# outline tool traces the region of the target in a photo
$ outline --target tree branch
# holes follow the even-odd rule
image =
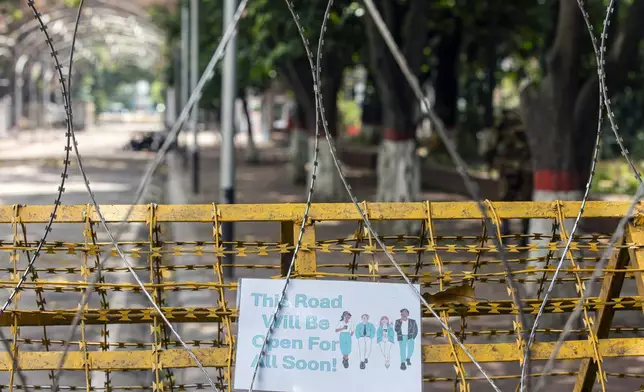
[[[369,67],[376,85],[384,104],[388,106],[393,105],[395,98],[391,96],[391,89],[392,81],[389,74],[387,64],[388,49],[377,28],[371,17],[367,17],[365,22],[370,67]],[[387,15],[383,15],[383,20],[388,20],[384,18]]]
[[[628,16],[613,41],[614,43],[608,53],[605,68],[607,88],[609,97],[622,89],[627,85],[629,72],[639,65],[638,56],[639,45],[644,36],[644,24],[640,22],[644,16],[644,1],[633,2],[628,11]],[[574,139],[579,141],[594,140],[588,133],[596,131],[596,126],[599,97],[599,79],[597,73],[593,73],[581,89],[578,96],[574,112],[575,127]],[[579,161],[582,166],[579,170],[582,174],[586,175],[592,147],[589,145],[578,149]]]
[[[411,69],[415,74],[419,74],[423,56],[423,49],[425,46],[427,37],[424,33],[427,29],[429,9],[431,2],[427,0],[409,0],[409,7],[402,28],[401,35],[403,39],[403,44],[401,49],[404,56],[406,58]],[[419,33],[423,34],[420,38],[418,35]]]
[[[547,56],[547,65],[550,71],[559,72],[564,71],[571,72],[575,72],[577,67],[580,52],[579,39],[581,35],[583,24],[583,19],[577,5],[576,1],[560,0],[558,17],[554,42]]]

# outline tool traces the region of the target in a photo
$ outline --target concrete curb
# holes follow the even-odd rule
[[[0,157],[0,164],[24,164],[36,162],[55,163],[55,164],[62,163],[64,156],[57,153],[56,155],[24,157]],[[130,160],[145,161],[150,160],[155,154],[143,154],[138,155],[132,154],[113,154],[97,155],[83,155],[83,162],[95,160],[108,161]],[[71,165],[75,165],[75,159],[72,159]]]

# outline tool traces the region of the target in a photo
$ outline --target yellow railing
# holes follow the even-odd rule
[[[236,280],[227,280],[226,269],[233,269],[235,277],[280,277],[286,272],[300,227],[304,204],[258,204],[250,205],[137,205],[128,220],[131,233],[119,243],[168,319],[180,327],[180,332],[205,366],[217,368],[217,382],[230,391],[237,315],[235,300]],[[499,363],[489,371],[507,389],[517,385],[523,342],[519,335],[531,326],[522,325],[507,290],[507,279],[492,237],[497,234],[486,231],[476,202],[419,202],[411,203],[362,203],[371,221],[414,220],[422,223],[419,233],[387,233],[383,226],[383,240],[410,278],[420,284],[425,295],[480,363]],[[196,366],[167,331],[117,257],[112,257],[104,266],[92,300],[87,308],[63,369],[70,370],[69,386],[89,390],[200,388],[198,372],[188,376],[183,369]],[[0,318],[0,326],[5,330],[20,367],[30,378],[35,370],[55,371],[78,302],[100,260],[107,254],[117,255],[113,246],[103,238],[97,215],[92,206],[60,206],[53,230],[18,299]],[[575,329],[573,338],[565,343],[557,358],[577,361],[578,370],[557,371],[549,376],[576,377],[575,391],[587,391],[595,383],[610,391],[610,377],[633,379],[639,376],[607,366],[613,358],[644,357],[641,316],[644,300],[644,234],[638,209],[600,277],[601,290],[595,290],[586,301],[581,325]],[[294,278],[378,281],[402,281],[361,222],[359,215],[352,204],[313,204],[295,267]],[[534,360],[548,359],[562,325],[560,315],[569,316],[609,241],[611,232],[576,235],[556,285],[557,289],[545,308],[546,316],[531,353]],[[521,294],[524,313],[535,315],[567,237],[565,231],[553,237],[553,233],[533,233],[526,236],[533,242],[526,246],[518,244],[519,232],[507,236],[506,255],[516,282],[532,289],[532,295]],[[0,243],[1,253],[0,286],[6,294],[16,283],[36,247],[40,231],[49,218],[52,206],[0,206],[0,235],[9,240]],[[462,392],[483,381],[464,354],[425,311],[423,327],[423,354],[425,382],[454,382]],[[576,216],[580,202],[496,202],[485,204],[497,226],[505,219],[535,218],[552,220],[555,224]],[[622,217],[629,205],[623,202],[589,202],[583,217],[609,220]],[[474,295],[470,298],[445,298],[431,294],[454,286],[470,286]],[[101,206],[105,219],[112,224],[122,220],[129,206]],[[237,241],[225,244],[221,239],[222,222],[236,222]],[[7,372],[14,384],[18,383],[7,354],[0,354],[0,373]],[[150,375],[149,383],[133,381],[120,372],[139,369]],[[636,321],[612,325],[617,311]],[[227,265],[223,260],[225,254],[235,254],[235,265]],[[34,385],[49,384],[46,376]],[[542,264],[535,264],[535,257],[542,257]]]

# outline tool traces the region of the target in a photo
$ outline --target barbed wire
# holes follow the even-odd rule
[[[603,134],[602,130],[603,120],[603,107],[604,97],[601,92],[601,83],[600,81],[599,92],[598,116],[596,138],[593,150],[589,175],[579,209],[564,249],[561,252],[561,256],[549,285],[544,295],[530,332],[529,338],[527,344],[529,348],[534,341],[539,323],[542,316],[548,300],[555,287],[556,280],[563,266],[567,254],[574,240],[574,236],[577,230],[588,199],[597,164],[600,154],[601,145]],[[605,50],[605,43],[604,38],[608,32],[602,30],[602,36],[601,45],[598,47],[596,38],[589,15],[584,6],[584,0],[577,0],[578,6],[582,14],[588,33],[590,37],[597,65],[599,75],[603,74],[603,69],[604,65],[601,57]],[[521,369],[520,387],[519,391],[524,391],[526,380],[530,380],[531,366],[524,366]],[[526,351],[523,362],[527,362],[528,351]],[[564,225],[563,221],[559,224]],[[564,230],[563,226],[560,230]]]
[[[309,219],[309,214],[313,196],[319,163],[319,138],[320,134],[319,129],[320,120],[324,118],[323,114],[324,106],[320,96],[320,84],[319,79],[321,71],[321,53],[324,42],[324,34],[326,30],[326,24],[331,8],[333,4],[333,0],[329,1],[324,13],[318,41],[317,63],[314,67],[311,50],[303,28],[299,22],[299,16],[295,10],[293,3],[289,0],[285,0],[288,9],[296,25],[299,34],[303,42],[305,51],[308,59],[312,75],[313,88],[315,104],[315,130],[314,153],[309,186],[302,222],[293,253],[277,303],[270,320],[268,328],[261,346],[259,355],[254,367],[253,374],[248,391],[252,392],[255,381],[259,373],[260,365],[262,358],[266,353],[266,348],[271,334],[275,326],[275,322],[282,307],[282,303],[289,285],[297,256],[298,256],[301,246],[305,229]]]
[[[567,335],[573,329],[573,325],[581,313],[585,305],[584,302],[589,297],[592,290],[600,275],[595,271],[588,282],[587,289],[582,292],[580,299],[577,303],[573,311],[569,317],[551,354],[543,369],[542,373],[546,374],[553,368],[554,363]],[[620,220],[610,242],[610,246],[606,249],[596,267],[600,269],[603,268],[614,250],[614,246],[624,235],[626,225],[633,217],[633,213],[637,204],[644,195],[644,183],[641,183],[628,208],[627,212]],[[542,375],[539,379],[535,392],[538,392],[545,384],[545,380]]]
[[[392,263],[406,282],[414,291],[417,296],[430,312],[439,322],[444,329],[455,339],[455,341],[474,363],[495,390],[500,391],[495,384],[472,355],[449,327],[441,320],[439,316],[421,295],[395,260],[371,225],[369,220],[354,196],[343,172],[341,165],[334,148],[331,136],[328,130],[328,124],[325,117],[319,81],[321,50],[321,45],[319,45],[318,50],[317,68],[313,66],[311,51],[308,47],[308,41],[304,35],[304,31],[296,14],[292,11],[293,20],[296,24],[305,48],[311,69],[314,74],[314,92],[316,96],[316,111],[319,110],[326,139],[329,146],[330,152],[339,175],[344,186],[354,205],[360,214],[365,225],[375,238],[376,241],[383,250]],[[381,22],[378,25],[380,33],[387,42],[389,48],[399,64],[418,98],[425,106],[425,111],[431,116],[433,113],[425,100],[419,87],[418,82],[414,83],[409,77],[413,78],[409,71],[404,59],[396,51],[395,43],[392,44],[391,36],[376,10],[373,8],[373,3],[365,1],[372,17],[375,20]],[[442,135],[445,143],[450,145],[454,160],[460,163],[458,172],[463,174],[466,185],[472,185],[474,198],[479,201],[479,207],[483,215],[487,218],[487,212],[479,198],[477,197],[478,191],[469,177],[462,161],[451,144],[443,129]],[[511,288],[512,297],[516,304],[523,325],[525,325],[525,315],[522,310],[521,303],[517,298],[518,292],[515,285],[508,264],[504,263],[508,275],[507,279]],[[323,35],[326,26],[325,21],[333,0],[329,0],[319,40],[323,40]],[[498,248],[503,253],[503,245],[499,240]],[[281,294],[283,296],[288,285],[288,279]],[[290,10],[294,7],[286,0]],[[281,297],[276,308],[279,311]],[[255,379],[258,367],[257,365],[253,379]],[[437,120],[435,114],[432,119]],[[442,124],[438,120],[439,128]],[[252,382],[249,391],[252,391]],[[386,40],[388,35],[391,40]],[[263,355],[263,351],[259,355]],[[384,32],[382,28],[384,25]]]
[[[603,100],[612,130],[615,135],[623,155],[640,184],[629,206],[627,213],[620,220],[607,248],[595,268],[602,269],[610,257],[617,243],[624,235],[626,225],[631,218],[636,205],[644,195],[644,184],[638,171],[629,156],[628,150],[624,147],[615,122],[607,91],[605,76],[605,66],[606,40],[608,36],[608,29],[610,22],[610,17],[614,11],[614,0],[610,0],[603,22],[599,53],[595,50],[599,80],[600,102]],[[592,275],[586,290],[581,291],[580,301],[568,318],[566,323],[544,368],[544,374],[554,367],[554,363],[565,339],[572,329],[574,324],[584,308],[583,302],[591,293],[600,275],[595,271]],[[596,48],[596,41],[593,36],[589,17],[583,7],[583,1],[577,0],[593,40],[593,47]],[[542,375],[538,380],[536,391],[537,392],[545,385],[545,380]]]
[[[198,359],[171,324],[148,292],[128,261],[121,249],[116,239],[109,228],[93,193],[87,176],[82,163],[82,158],[78,149],[78,144],[74,134],[71,110],[68,111],[68,141],[70,136],[73,141],[73,146],[78,165],[83,178],[86,189],[99,218],[118,254],[121,258],[139,286],[143,289],[144,294],[167,326],[190,356],[194,360],[198,367],[204,374],[213,390],[217,390],[214,382]],[[83,310],[88,301],[92,291],[90,285],[85,292],[77,313],[76,313],[74,321],[70,327],[70,338],[66,340],[70,342],[73,338],[76,328],[80,322]],[[71,85],[71,79],[73,63],[74,46],[84,2],[84,0],[80,0],[78,11],[73,33],[68,72],[68,81]],[[69,349],[69,344],[66,344],[59,361],[52,386],[55,392],[62,372],[62,367]],[[40,29],[45,33],[48,44],[52,47],[52,53],[57,53],[53,47],[53,43],[46,31],[46,27],[33,1],[29,2],[42,28]],[[65,81],[62,75],[62,67],[58,61],[56,55],[56,68],[61,76],[60,83],[65,87]],[[71,95],[63,86],[63,93],[68,107],[71,107]],[[100,262],[97,270],[91,283],[96,283],[100,276]],[[23,276],[24,277],[30,272],[33,263],[30,263]],[[143,193],[142,191],[140,196],[136,195],[138,199],[131,205],[136,205]],[[15,296],[20,287],[18,285],[12,293]],[[132,209],[131,207],[124,221],[129,217]],[[66,149],[68,158],[70,148],[68,145]],[[121,231],[116,235],[120,237]],[[25,283],[23,278],[21,283]]]
[[[608,93],[606,81],[605,60],[606,47],[605,42],[608,32],[608,28],[610,24],[610,18],[614,10],[615,0],[610,0],[605,15],[603,22],[600,51],[600,54],[598,60],[598,75],[600,88],[600,92],[603,97],[603,101],[605,106],[610,125],[622,154],[626,160],[633,174],[640,183],[643,181],[640,173],[636,167],[632,159],[628,150],[623,143],[623,139],[619,134],[618,129],[610,103],[610,99]]]
[[[41,32],[43,33],[59,79],[65,112],[66,129],[65,156],[63,160],[63,169],[61,173],[61,177],[53,207],[52,212],[46,224],[44,232],[40,239],[32,257],[28,257],[28,264],[15,286],[11,291],[6,301],[0,309],[0,315],[2,315],[14,300],[30,273],[51,231],[64,192],[70,163],[71,140],[72,114],[72,109],[71,104],[68,99],[70,95],[66,89],[65,79],[62,70],[62,66],[58,58],[58,51],[55,49],[53,41],[42,18],[41,14],[37,9],[34,0],[28,0],[26,3],[40,27]],[[12,368],[16,370],[21,381],[26,386],[27,385],[25,377],[18,365],[18,361],[13,354],[13,350],[5,344],[6,351],[10,358],[12,364]],[[4,334],[0,329],[0,338],[5,342]]]
[[[40,26],[40,30],[44,34],[46,43],[49,48],[59,80],[61,87],[65,112],[65,119],[67,128],[65,146],[65,156],[63,162],[63,167],[56,197],[54,201],[53,209],[45,228],[44,233],[38,243],[38,245],[28,263],[27,267],[13,290],[4,304],[0,309],[0,315],[2,315],[13,301],[34,265],[49,234],[52,230],[53,223],[56,218],[56,214],[61,203],[62,196],[65,190],[65,184],[68,177],[68,172],[70,161],[71,144],[72,110],[69,100],[70,95],[67,90],[64,76],[62,70],[63,67],[58,58],[58,52],[54,46],[53,41],[48,31],[46,23],[43,21],[41,13],[37,9],[34,0],[28,0],[27,4]]]
[[[379,236],[372,228],[366,215],[359,205],[356,198],[353,195],[350,187],[342,170],[340,161],[337,158],[335,150],[332,143],[332,138],[328,131],[327,123],[324,113],[324,108],[321,96],[320,76],[321,70],[320,64],[321,54],[321,50],[323,43],[323,33],[326,29],[326,23],[329,10],[333,3],[333,0],[329,0],[329,1],[322,25],[322,31],[320,35],[320,40],[318,45],[317,62],[317,67],[313,66],[312,53],[308,47],[308,42],[304,36],[304,30],[301,26],[292,4],[289,0],[286,0],[299,31],[305,45],[311,68],[313,75],[314,90],[316,102],[316,128],[315,149],[311,179],[311,184],[308,190],[307,203],[306,202],[304,217],[302,221],[302,224],[289,269],[285,286],[282,295],[284,295],[290,278],[291,272],[298,253],[305,227],[308,220],[308,213],[313,195],[317,169],[318,165],[319,143],[319,121],[322,121],[326,139],[331,150],[331,154],[334,160],[334,163],[349,195],[360,213],[367,227],[382,247],[384,251],[406,281],[411,285],[411,283],[407,277],[388,251],[379,240]],[[67,97],[66,102],[69,107],[65,109],[68,116],[68,126],[66,155],[65,168],[63,174],[62,184],[59,188],[59,196],[56,203],[47,229],[43,239],[39,241],[39,245],[22,278],[18,285],[12,293],[5,307],[0,310],[0,314],[4,311],[10,302],[19,290],[21,285],[24,283],[24,279],[29,271],[31,269],[40,249],[44,243],[47,233],[51,230],[51,226],[55,217],[55,209],[60,203],[60,199],[64,190],[64,182],[67,177],[66,176],[67,167],[69,164],[70,136],[74,143],[73,149],[74,148],[77,160],[88,192],[99,217],[118,253],[124,261],[132,274],[137,278],[137,282],[143,287],[142,284],[134,272],[126,259],[124,254],[120,251],[118,244],[114,237],[111,233],[104,219],[96,202],[94,195],[91,191],[89,181],[82,167],[82,160],[78,148],[73,129],[70,94],[63,93],[64,97]],[[162,161],[170,146],[173,142],[181,128],[183,122],[187,118],[186,114],[195,103],[204,84],[212,78],[212,74],[208,77],[208,68],[200,79],[197,88],[192,92],[188,102],[182,111],[176,123],[174,124],[169,136],[167,137],[165,142],[155,157],[154,161],[150,166],[138,188],[136,196],[138,202],[143,195],[156,169]],[[442,124],[438,118],[431,110],[421,93],[419,100],[420,100],[432,121],[439,126],[437,130],[447,147],[457,167],[457,170],[462,177],[469,191],[474,191],[473,197],[479,202],[480,198],[474,196],[478,196],[478,191],[477,187],[472,181],[467,174],[465,164],[459,156],[444,132],[444,129],[441,128]],[[413,84],[414,78],[410,72],[408,75],[409,70],[404,59],[396,49],[394,42],[393,44],[394,48],[392,48],[389,42],[387,42],[393,54],[411,86],[412,90],[416,90],[418,82],[414,83]],[[594,150],[591,169],[591,173],[584,198],[582,202],[582,206],[575,222],[570,238],[573,238],[574,231],[580,218],[583,213],[583,209],[594,171],[595,164],[596,164],[599,140],[601,136],[601,130],[598,130],[598,142]],[[600,99],[600,119],[601,117],[601,113],[602,99],[607,108],[607,112],[611,113],[610,118],[612,114],[610,110],[609,102],[606,98],[607,94],[607,90],[603,81],[604,79],[604,74],[600,70],[600,88],[602,88],[602,93]],[[499,390],[487,376],[481,367],[479,363],[474,360],[467,351],[462,343],[457,339],[456,341],[471,359],[496,390]],[[633,165],[628,155],[628,151],[623,149],[623,153],[629,164],[634,171],[641,183],[641,179],[637,170]],[[209,65],[211,65],[223,43],[224,48],[227,42],[225,34],[213,56]],[[412,286],[425,305],[436,318],[440,320],[438,316],[429,305],[422,298],[417,290]],[[239,19],[238,16],[228,27],[226,33],[232,30],[231,37],[233,33]],[[370,10],[371,17],[374,17],[374,11],[379,16],[371,0],[365,0],[368,10],[370,5],[374,8]],[[613,131],[616,135],[621,148],[623,148],[620,138],[618,136],[617,129],[612,120],[611,119],[611,124]],[[247,0],[242,0],[236,15],[240,15],[245,7]],[[486,224],[488,223],[488,219],[486,209],[482,207],[482,203],[479,203],[482,212],[485,218]],[[131,214],[132,210],[131,206],[125,217],[121,222],[121,229],[124,223]],[[41,23],[42,24],[42,20],[40,19],[33,3],[33,1],[29,1],[31,7],[33,7],[34,13]],[[164,320],[170,327],[180,341],[185,345],[167,321],[161,312],[159,312]],[[151,303],[156,307],[156,305],[153,300],[149,295],[145,289],[144,291]],[[89,288],[84,297],[86,302],[91,292]],[[82,314],[82,306],[80,306],[77,315],[79,319]],[[529,359],[529,343],[525,350],[526,356]],[[53,57],[55,52],[48,36],[48,42],[51,47]],[[639,190],[633,203],[635,203],[641,196]],[[632,212],[632,208],[629,208],[629,214],[622,219],[623,222]],[[522,312],[519,299],[517,299],[519,312],[522,313]],[[499,250],[503,253],[503,246],[500,242]],[[71,70],[72,64],[70,59],[69,73],[71,76]],[[385,33],[379,28],[380,32],[386,40]],[[511,274],[508,274],[508,281],[512,281]],[[570,240],[565,247],[568,249],[570,245]],[[447,327],[448,333],[453,334],[453,332]],[[73,331],[77,324],[71,328],[73,337]],[[611,239],[611,250],[614,243]],[[272,332],[270,327],[267,336]],[[42,26],[46,35],[46,27]],[[72,47],[72,53],[69,57],[73,56],[73,44]],[[57,68],[62,68],[57,62]],[[61,75],[61,80],[64,84],[64,80]],[[204,369],[202,369],[208,378],[208,376]],[[97,283],[94,279],[91,283]],[[204,75],[207,80],[204,82]],[[513,289],[513,290],[514,293],[519,293]],[[82,6],[83,0],[81,0],[81,8]],[[602,35],[602,42],[604,38],[604,35]],[[219,60],[214,60],[215,64]],[[165,151],[161,152],[165,146]],[[190,350],[186,347],[186,348],[190,354]],[[620,221],[620,226],[624,226],[623,225]],[[254,373],[253,380],[256,378]],[[611,0],[611,6],[614,1]],[[603,60],[603,51],[601,54]],[[608,249],[604,255],[609,252]],[[604,257],[601,260],[605,262]],[[513,294],[513,300],[516,298]],[[469,184],[473,187],[470,189]],[[76,34],[74,32],[74,40]],[[402,57],[402,65],[400,60]],[[407,72],[405,72],[405,68],[407,68]],[[509,271],[509,267],[505,269]],[[640,185],[640,190],[643,188]],[[61,363],[64,358],[61,358]],[[79,18],[80,16],[80,9],[79,11]],[[595,45],[593,37],[593,44]],[[452,151],[449,150],[451,146]],[[261,349],[264,351],[265,347]],[[520,316],[525,317],[523,314]],[[136,202],[131,204],[137,204]],[[210,380],[213,387],[212,381]],[[502,260],[504,259],[502,255]],[[196,362],[200,365],[198,361]]]

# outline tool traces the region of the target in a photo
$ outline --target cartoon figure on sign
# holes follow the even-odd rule
[[[340,350],[343,356],[343,360],[342,361],[344,368],[348,368],[349,364],[348,358],[351,351],[352,337],[354,333],[354,328],[353,324],[350,320],[352,315],[348,311],[344,311],[338,324],[335,330],[335,332],[339,333]]]
[[[358,342],[360,357],[360,368],[365,370],[365,367],[368,362],[368,358],[371,352],[372,341],[375,336],[375,328],[373,324],[369,322],[369,315],[363,314],[361,317],[361,323],[356,326],[356,335]]]
[[[401,318],[395,321],[395,331],[397,335],[397,339],[399,343],[401,364],[401,370],[406,370],[411,364],[410,359],[413,353],[415,340],[418,334],[418,326],[416,321],[409,318],[409,313],[408,309],[404,308],[400,310]]]
[[[389,369],[390,363],[390,354],[391,348],[394,342],[394,327],[390,322],[387,316],[383,316],[380,320],[378,329],[377,330],[377,343],[380,348],[385,360],[385,367]]]

